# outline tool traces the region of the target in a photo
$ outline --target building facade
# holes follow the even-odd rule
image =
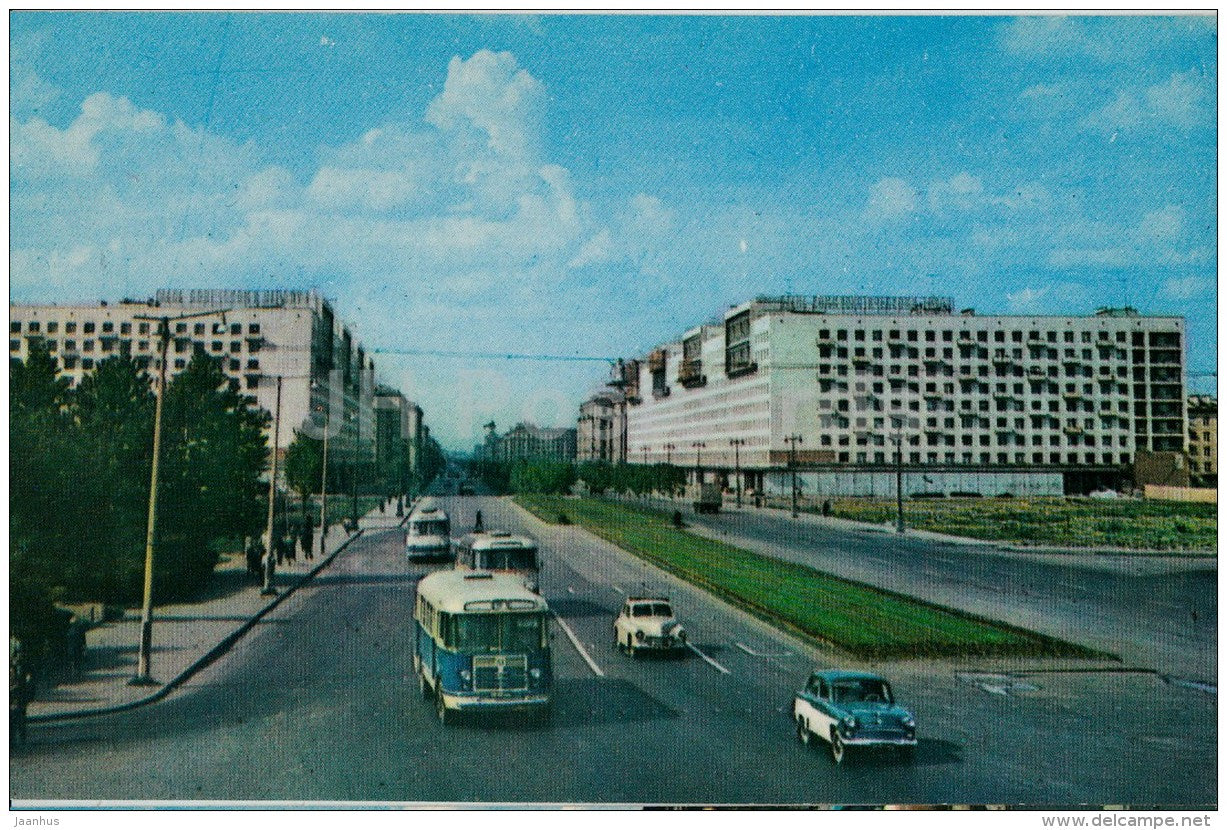
[[[140,367],[156,376],[160,366],[160,318],[171,318],[165,369],[169,378],[183,370],[196,352],[218,359],[233,388],[248,395],[270,413],[276,411],[276,376],[282,376],[279,449],[287,447],[297,430],[306,429],[319,438],[328,424],[331,458],[371,464],[375,454],[374,363],[348,327],[338,319],[331,304],[315,291],[270,290],[162,289],[151,300],[85,305],[10,305],[10,358],[25,359],[34,344],[47,348],[73,386],[98,363],[114,355],[131,355]],[[207,314],[178,320],[174,317]]]
[[[498,439],[496,452],[499,461],[514,462],[520,460],[538,460],[567,462],[574,461],[576,457],[576,430],[568,428],[539,428],[532,424],[519,423]]]
[[[611,390],[594,396],[581,404],[577,427],[576,457],[578,461],[604,461],[610,463],[626,462],[627,458],[625,449],[626,403],[623,393]]]
[[[770,492],[790,492],[792,466],[800,469],[800,487],[810,494],[893,495],[896,463],[902,462],[905,493],[1058,494],[1119,485],[1138,449],[1182,452],[1186,442],[1184,319],[1141,315],[1132,309],[1103,309],[1091,316],[1012,316],[954,312],[951,299],[928,297],[785,297],[749,301],[622,366],[627,406],[627,453],[632,462],[666,462],[695,469],[693,476],[724,481],[739,467],[746,486]]]
[[[1188,450],[1190,475],[1193,486],[1217,488],[1217,400],[1214,396],[1194,395],[1188,398]]]

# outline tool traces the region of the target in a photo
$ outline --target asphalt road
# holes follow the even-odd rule
[[[543,592],[560,618],[554,627],[555,710],[550,724],[536,727],[477,719],[444,728],[418,694],[412,672],[410,614],[415,580],[430,567],[406,563],[400,531],[369,534],[351,546],[313,583],[286,601],[230,653],[164,702],[123,715],[32,727],[30,743],[11,755],[10,794],[15,801],[230,800],[534,803],[966,803],[1208,805],[1216,800],[1216,699],[1199,689],[1165,684],[1152,675],[1079,673],[1030,676],[1023,687],[980,675],[1002,670],[1003,663],[927,662],[874,665],[894,680],[897,696],[917,713],[920,745],[911,763],[889,755],[856,757],[837,769],[822,752],[797,745],[789,716],[792,693],[815,664],[852,666],[856,663],[811,649],[574,528],[544,526],[504,500],[478,496],[441,498],[459,535],[481,508],[486,526],[527,531],[543,541]],[[626,591],[667,590],[699,650],[677,659],[631,659],[612,649],[611,620]],[[573,646],[562,625],[573,631],[588,659]]]
[[[800,562],[822,570],[1005,621],[1119,655],[1125,663],[1204,682],[1217,682],[1217,564],[1215,559],[1137,556],[1053,555],[996,551],[993,547],[943,543],[905,534],[847,530],[804,519],[792,520],[783,512],[746,509],[707,517],[684,512],[693,529],[772,556]]]

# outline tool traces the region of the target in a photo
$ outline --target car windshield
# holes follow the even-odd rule
[[[889,685],[884,681],[874,679],[841,680],[833,685],[835,703],[882,702],[880,703],[891,703],[892,699]]]
[[[529,570],[537,568],[536,556],[537,552],[535,548],[514,548],[510,549],[488,550],[479,552],[477,567],[496,570]]]
[[[637,603],[632,608],[632,615],[636,617],[672,617],[673,615],[669,604],[665,603]]]
[[[420,536],[437,535],[446,535],[449,531],[449,522],[445,519],[439,519],[437,520],[427,520],[415,521],[413,524],[413,533]]]
[[[483,614],[453,614],[447,624],[447,642],[450,648],[463,653],[489,653],[537,651],[543,646],[544,615],[537,613],[522,613],[510,614],[487,613]]]

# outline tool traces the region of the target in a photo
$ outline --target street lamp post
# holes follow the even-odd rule
[[[205,316],[221,315],[224,321],[224,316],[228,309],[170,316],[135,315],[134,319],[157,322],[160,335],[159,377],[155,390],[155,414],[145,553],[142,611],[137,673],[129,683],[133,685],[151,685],[155,683],[151,675],[153,584],[158,495],[162,413],[166,382],[166,369],[171,322]]]
[[[798,492],[796,458],[796,445],[803,442],[802,436],[796,434],[785,437],[785,441],[790,445],[789,464],[792,471],[792,518],[797,518],[799,514],[798,509]]]
[[[903,463],[902,442],[902,429],[903,425],[902,418],[895,418],[896,431],[895,440],[896,447],[895,458],[896,498],[897,514],[896,531],[901,534],[905,532],[905,527],[903,507],[902,478]]]
[[[666,451],[666,464],[671,466],[671,453],[677,447],[672,443],[668,443],[663,446]]]
[[[326,391],[325,402],[323,406],[324,416],[324,432],[322,452],[320,500],[320,531],[321,535],[320,548],[320,556],[322,560],[326,555],[326,544],[327,526],[326,521],[328,442],[330,427],[330,404]]]
[[[648,446],[644,444],[643,448],[643,463],[646,465],[648,462]]]
[[[739,509],[742,505],[742,485],[739,462],[739,448],[746,443],[745,439],[739,439],[735,438],[730,440],[730,445],[733,446],[735,454],[735,472],[736,494],[736,504]]]
[[[355,410],[355,439],[352,478],[351,525],[356,529],[358,521],[358,486],[361,452],[361,391],[358,398]]]
[[[277,593],[274,584],[276,561],[274,542],[274,512],[278,463],[277,453],[278,449],[281,395],[283,378],[279,374],[276,378],[276,402],[274,416],[274,423],[269,484],[269,501],[267,523],[266,559],[264,571],[264,580],[261,595],[273,595]]]
[[[702,483],[701,450],[706,447],[705,442],[700,441],[692,442],[692,447],[696,449],[696,485],[701,485]]]

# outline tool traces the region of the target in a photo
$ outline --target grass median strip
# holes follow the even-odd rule
[[[524,494],[515,497],[516,502],[547,522],[556,522],[561,515],[614,544],[773,623],[862,657],[886,658],[1023,655],[1065,657],[1101,657],[1108,656],[1068,642],[848,580],[801,565],[768,557],[724,543],[705,539],[674,527],[665,512],[610,501]]]

